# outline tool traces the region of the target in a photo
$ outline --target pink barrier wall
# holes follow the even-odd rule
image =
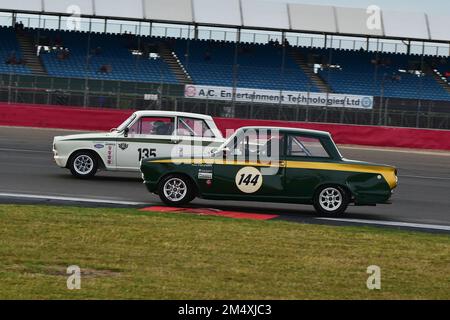
[[[226,129],[236,129],[243,126],[273,126],[303,128],[327,131],[331,133],[336,143],[373,146],[414,148],[444,150],[450,150],[450,130],[437,130],[406,128],[370,126],[363,126],[315,123],[257,120],[221,118],[214,118],[220,130],[225,133]],[[107,130],[118,125],[131,114],[134,110],[119,110],[88,108],[15,104],[0,104],[0,125],[7,126],[20,126],[88,130]]]
[[[236,129],[242,126],[270,126],[289,127],[309,129],[326,131],[331,133],[335,142],[339,144],[363,145],[370,146],[393,147],[444,150],[450,150],[450,130],[436,130],[393,127],[367,126],[314,123],[278,121],[215,118],[216,122],[221,131],[224,128]]]
[[[128,116],[132,114],[133,110],[119,110],[92,108],[66,107],[56,106],[27,105],[23,104],[0,104],[0,125],[7,126],[23,126],[30,127],[53,128],[84,130],[108,130],[121,124]]]

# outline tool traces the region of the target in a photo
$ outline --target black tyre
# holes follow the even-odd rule
[[[159,185],[158,190],[158,194],[160,198],[165,204],[170,205],[178,206],[186,204],[192,201],[196,197],[195,187],[188,177],[181,175],[168,175],[167,177],[163,178]]]
[[[317,189],[313,201],[314,207],[317,212],[321,215],[328,216],[336,216],[343,215],[347,208],[350,201],[350,195],[343,187],[335,185],[329,185],[327,186],[323,186]]]
[[[68,166],[73,176],[84,179],[92,178],[96,173],[98,169],[98,158],[96,154],[92,152],[88,151],[77,151],[70,158]]]

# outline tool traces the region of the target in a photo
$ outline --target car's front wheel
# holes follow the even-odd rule
[[[165,204],[177,206],[187,204],[195,198],[195,189],[190,179],[184,176],[180,175],[169,175],[162,180],[159,185],[158,192],[159,197]]]
[[[346,190],[340,186],[329,185],[321,187],[317,190],[315,194],[313,203],[316,210],[319,214],[324,215],[335,216],[344,214],[347,208],[350,201],[350,196]]]
[[[69,168],[72,174],[73,175],[78,178],[84,178],[84,179],[93,177],[96,173],[98,169],[98,160],[97,156],[93,153],[88,151],[78,151],[71,156],[69,163]]]

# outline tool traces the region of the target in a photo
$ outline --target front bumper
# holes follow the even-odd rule
[[[68,157],[56,155],[58,154],[54,151],[54,160],[56,164],[60,167],[65,168],[67,166],[68,158]]]

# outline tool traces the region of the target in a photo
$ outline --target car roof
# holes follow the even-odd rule
[[[320,136],[325,136],[329,137],[331,133],[324,131],[314,130],[299,128],[285,127],[281,127],[261,126],[245,126],[247,127],[242,127],[238,129],[240,130],[255,129],[272,130],[285,131],[293,132],[301,134],[308,134]]]
[[[211,116],[202,114],[192,113],[174,111],[154,110],[144,110],[142,111],[136,111],[135,114],[139,116],[175,116],[186,117],[190,117],[207,120],[211,120],[212,118]]]

